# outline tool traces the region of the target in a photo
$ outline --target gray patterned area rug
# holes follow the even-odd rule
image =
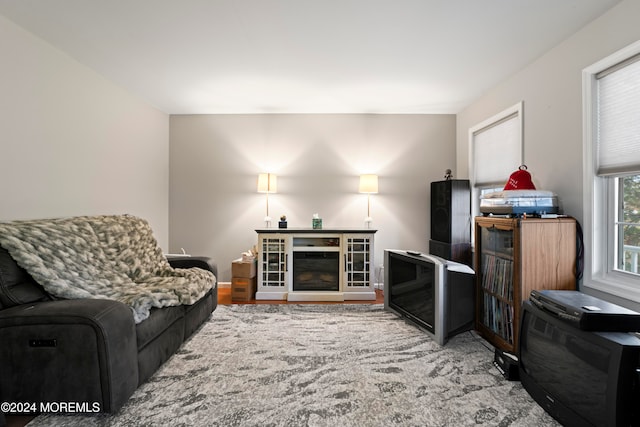
[[[383,309],[382,305],[301,305],[245,305],[219,306],[210,319],[150,380],[139,388],[124,407],[115,415],[79,416],[41,415],[27,426],[315,426],[553,426],[558,424],[535,403],[519,383],[505,380],[492,364],[494,354],[487,343],[472,332],[466,332],[451,339],[443,348],[426,333]]]

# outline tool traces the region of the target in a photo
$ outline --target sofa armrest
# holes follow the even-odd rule
[[[131,308],[117,301],[93,299],[77,299],[25,304],[0,311],[0,366],[3,372],[0,378],[0,402],[35,402],[38,406],[59,402],[76,402],[83,410],[77,412],[114,412],[127,401],[138,385],[138,368],[135,325]]]
[[[199,256],[174,256],[168,255],[167,259],[173,268],[190,268],[195,267],[210,271],[217,277],[217,263],[209,257]]]

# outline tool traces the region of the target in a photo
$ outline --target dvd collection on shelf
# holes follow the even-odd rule
[[[509,301],[513,301],[513,287],[512,283],[513,265],[513,260],[504,258],[490,254],[483,254],[482,286],[485,290],[503,298]]]
[[[483,323],[487,327],[500,336],[509,343],[513,343],[513,285],[512,281],[513,271],[513,260],[500,257],[493,254],[483,254],[482,278],[484,313]]]
[[[512,305],[501,300],[490,294],[486,293],[484,295],[484,307],[485,307],[483,323],[490,329],[509,343],[513,344],[514,340],[513,339],[514,335],[513,320],[514,313]]]

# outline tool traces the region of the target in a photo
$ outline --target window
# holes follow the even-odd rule
[[[510,175],[523,163],[523,146],[522,129],[523,103],[521,102],[475,126],[469,130],[470,150],[470,168],[473,188],[472,201],[472,211],[475,215],[479,214],[479,199],[482,194],[494,191],[501,191]]]
[[[640,303],[640,41],[589,67],[583,71],[584,157],[584,215],[585,267],[583,285]]]
[[[632,175],[615,179],[615,183],[617,187],[616,194],[618,198],[617,202],[613,205],[617,211],[616,214],[615,230],[616,241],[614,258],[616,261],[615,269],[637,275],[640,273],[639,265],[640,257],[640,175]]]

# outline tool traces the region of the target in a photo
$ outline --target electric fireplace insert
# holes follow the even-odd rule
[[[340,290],[340,239],[332,237],[302,237],[293,239],[293,266],[293,291],[331,291],[335,292]]]

